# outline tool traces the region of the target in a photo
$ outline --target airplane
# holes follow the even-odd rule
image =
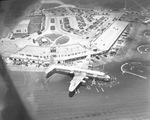
[[[46,78],[48,78],[54,74],[55,73],[70,74],[74,76],[72,80],[70,82],[69,90],[69,94],[70,94],[74,93],[76,89],[80,86],[81,83],[86,83],[86,80],[90,79],[88,78],[93,78],[93,79],[97,78],[106,81],[104,82],[109,82],[107,81],[111,80],[111,76],[106,73],[102,71],[98,71],[89,69],[89,67],[91,59],[91,55],[87,55],[87,56],[82,62],[77,64],[78,65],[71,66],[67,66],[59,64],[55,64],[50,66],[45,72],[46,74]]]

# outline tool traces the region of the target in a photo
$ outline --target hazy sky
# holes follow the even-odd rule
[[[29,7],[38,2],[38,0],[4,0],[0,2],[0,32],[2,35],[2,32],[7,31],[8,27],[9,27],[13,24],[17,23],[18,19],[22,16],[24,15],[24,13]]]
[[[1,10],[0,8],[1,14],[5,13],[5,16],[4,23],[8,23],[11,22],[21,16],[28,7],[41,0],[3,0],[3,2],[1,2]],[[68,3],[73,4],[87,6],[85,5],[102,6],[111,7],[115,8],[122,7],[125,5],[125,1],[127,1],[127,7],[131,7],[131,5],[132,3],[132,6],[139,7],[138,4],[134,3],[136,2],[143,6],[145,6],[149,3],[150,5],[150,0],[60,0],[64,2],[64,3]]]
[[[38,1],[39,0],[6,0],[2,2],[1,3],[1,12],[2,10],[1,15],[2,13],[4,17],[5,15],[4,22],[5,23],[13,22],[11,21],[14,20],[18,18],[23,15],[25,10],[32,5]]]

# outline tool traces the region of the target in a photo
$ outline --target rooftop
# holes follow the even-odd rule
[[[67,53],[68,54],[69,53],[80,52],[84,50],[86,50],[79,44],[73,44],[71,45],[59,46],[57,51],[59,52],[57,53]]]
[[[35,55],[39,55],[48,54],[50,51],[50,47],[46,47],[34,46],[26,45],[28,46],[26,46],[15,53],[17,54],[21,53],[25,54],[29,54],[32,55],[30,54]]]
[[[100,50],[105,51],[106,51],[110,48],[120,35],[127,26],[129,23],[127,22],[119,21],[115,21],[114,24],[111,25],[99,38],[95,41],[97,44],[97,46]]]

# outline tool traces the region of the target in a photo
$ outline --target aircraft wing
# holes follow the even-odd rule
[[[74,66],[82,69],[88,69],[89,63],[90,65],[91,58],[91,54],[87,55],[87,56],[82,62],[77,64],[78,65]]]
[[[86,76],[86,74],[82,73],[76,74],[76,72],[72,80],[70,81],[69,92],[73,92],[81,82],[86,82],[83,80]]]

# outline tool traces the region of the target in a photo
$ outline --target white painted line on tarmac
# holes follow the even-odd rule
[[[140,47],[141,47],[143,46],[139,46],[137,49],[137,51],[141,54],[143,53],[140,51]]]
[[[99,92],[98,88],[95,86],[96,91]]]
[[[105,90],[101,87],[100,87],[102,91],[103,93],[104,91]]]
[[[131,72],[125,71],[125,73],[127,73],[141,78],[146,79],[147,79],[147,77],[133,73]]]
[[[125,72],[125,70],[123,68],[124,66],[128,64],[129,63],[124,63],[121,67],[122,74],[126,73]]]
[[[122,65],[121,68],[122,74],[126,73],[137,76],[138,77],[145,79],[147,79],[147,77],[140,75],[130,72],[127,71],[123,69],[124,66],[128,64],[129,63],[126,63]]]

